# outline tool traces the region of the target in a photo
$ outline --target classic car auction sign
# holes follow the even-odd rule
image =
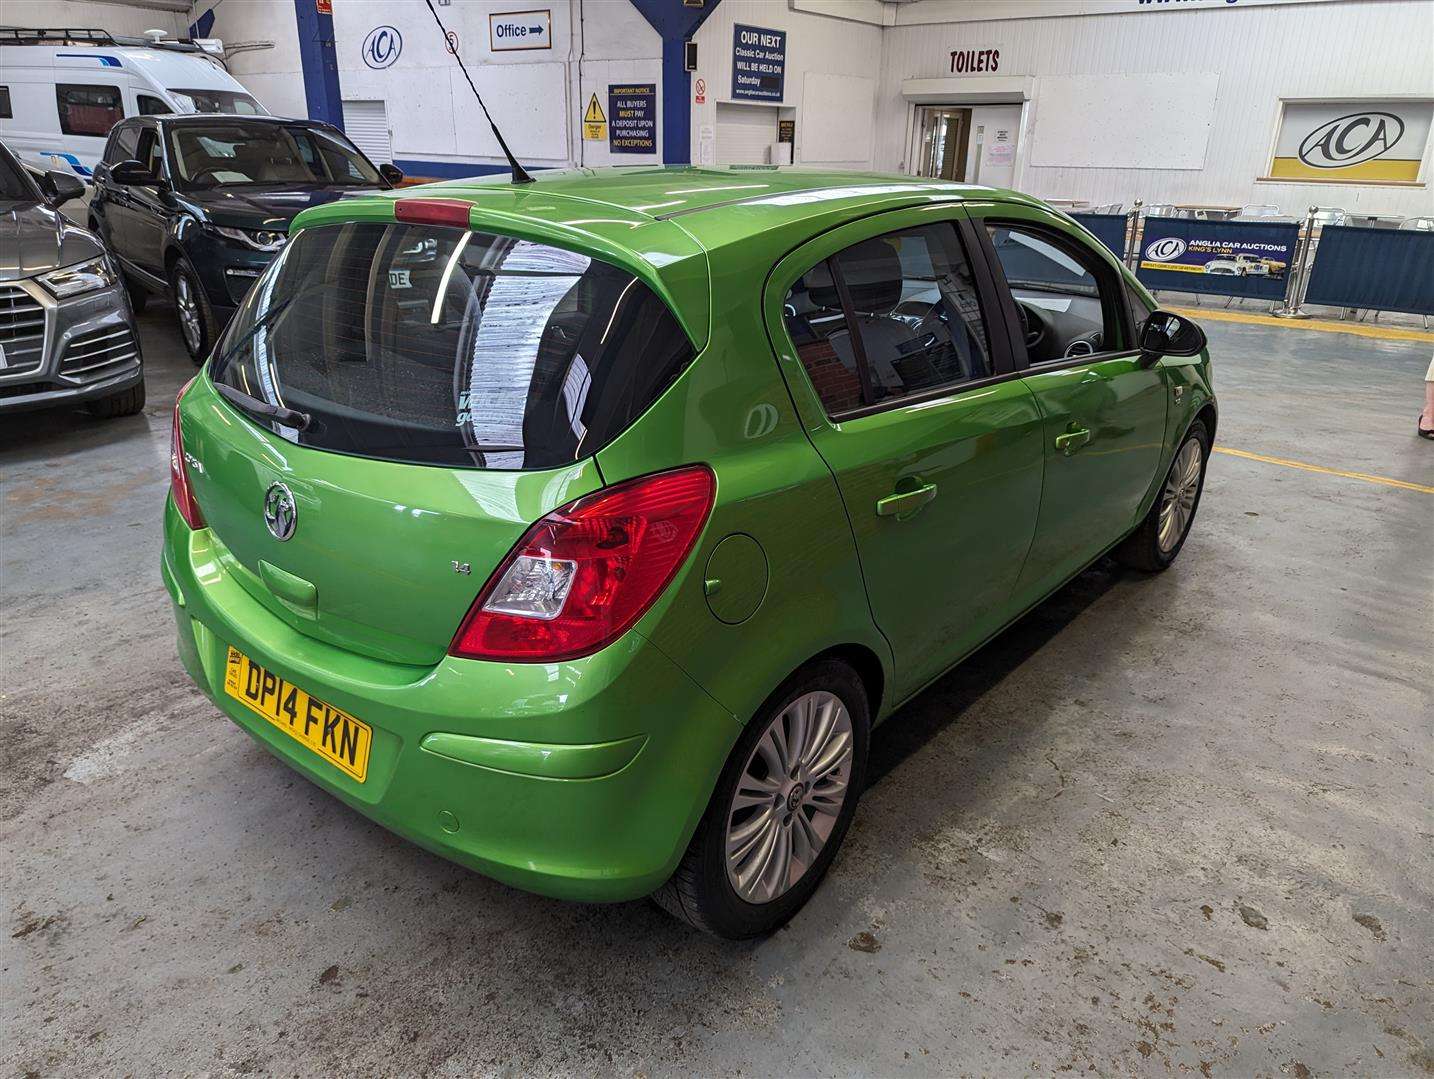
[[[608,84],[609,149],[611,153],[640,154],[656,154],[656,84]]]
[[[1147,217],[1137,275],[1149,288],[1279,300],[1284,297],[1298,234],[1298,224],[1221,221]]]
[[[780,102],[784,96],[784,79],[786,32],[758,27],[736,24],[734,28],[731,98]]]
[[[1349,101],[1285,102],[1269,177],[1314,182],[1409,183],[1417,182],[1434,115],[1434,101],[1367,100]]]

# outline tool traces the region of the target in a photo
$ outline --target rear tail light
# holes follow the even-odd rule
[[[656,600],[688,556],[711,511],[716,479],[706,466],[694,466],[629,481],[579,499],[552,512],[531,527],[485,585],[454,638],[449,654],[465,658],[538,662],[572,659],[595,652],[626,632]]]
[[[205,521],[193,494],[189,478],[182,438],[180,419],[180,402],[194,381],[193,377],[178,393],[173,411],[170,460],[171,474],[171,495],[178,510],[191,530],[205,528]]]

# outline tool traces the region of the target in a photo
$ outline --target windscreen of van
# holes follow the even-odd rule
[[[693,357],[692,345],[663,301],[643,282],[616,266],[571,250],[483,232],[420,225],[358,222],[304,229],[291,241],[252,288],[216,350],[209,375],[254,422],[299,445],[365,457],[455,467],[515,470],[552,468],[591,455],[627,428],[682,372]]]
[[[238,115],[268,115],[268,111],[250,95],[242,92],[214,89],[187,89],[173,88],[168,91],[175,96],[181,111],[193,113],[218,113]]]

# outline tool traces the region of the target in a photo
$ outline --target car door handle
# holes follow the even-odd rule
[[[1089,429],[1076,427],[1072,425],[1071,429],[1055,438],[1055,447],[1065,455],[1070,456],[1080,448],[1090,442],[1091,436]]]
[[[878,516],[892,516],[902,519],[934,500],[937,494],[937,486],[932,482],[908,491],[901,491],[879,499],[876,504],[876,512]]]

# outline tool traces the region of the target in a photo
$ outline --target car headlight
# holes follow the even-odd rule
[[[106,255],[91,260],[55,270],[38,276],[39,281],[56,299],[64,299],[113,285],[118,277],[111,262]]]
[[[253,249],[266,252],[274,252],[283,247],[287,238],[284,232],[269,230],[250,230],[216,225],[211,227],[220,235],[239,242]]]

